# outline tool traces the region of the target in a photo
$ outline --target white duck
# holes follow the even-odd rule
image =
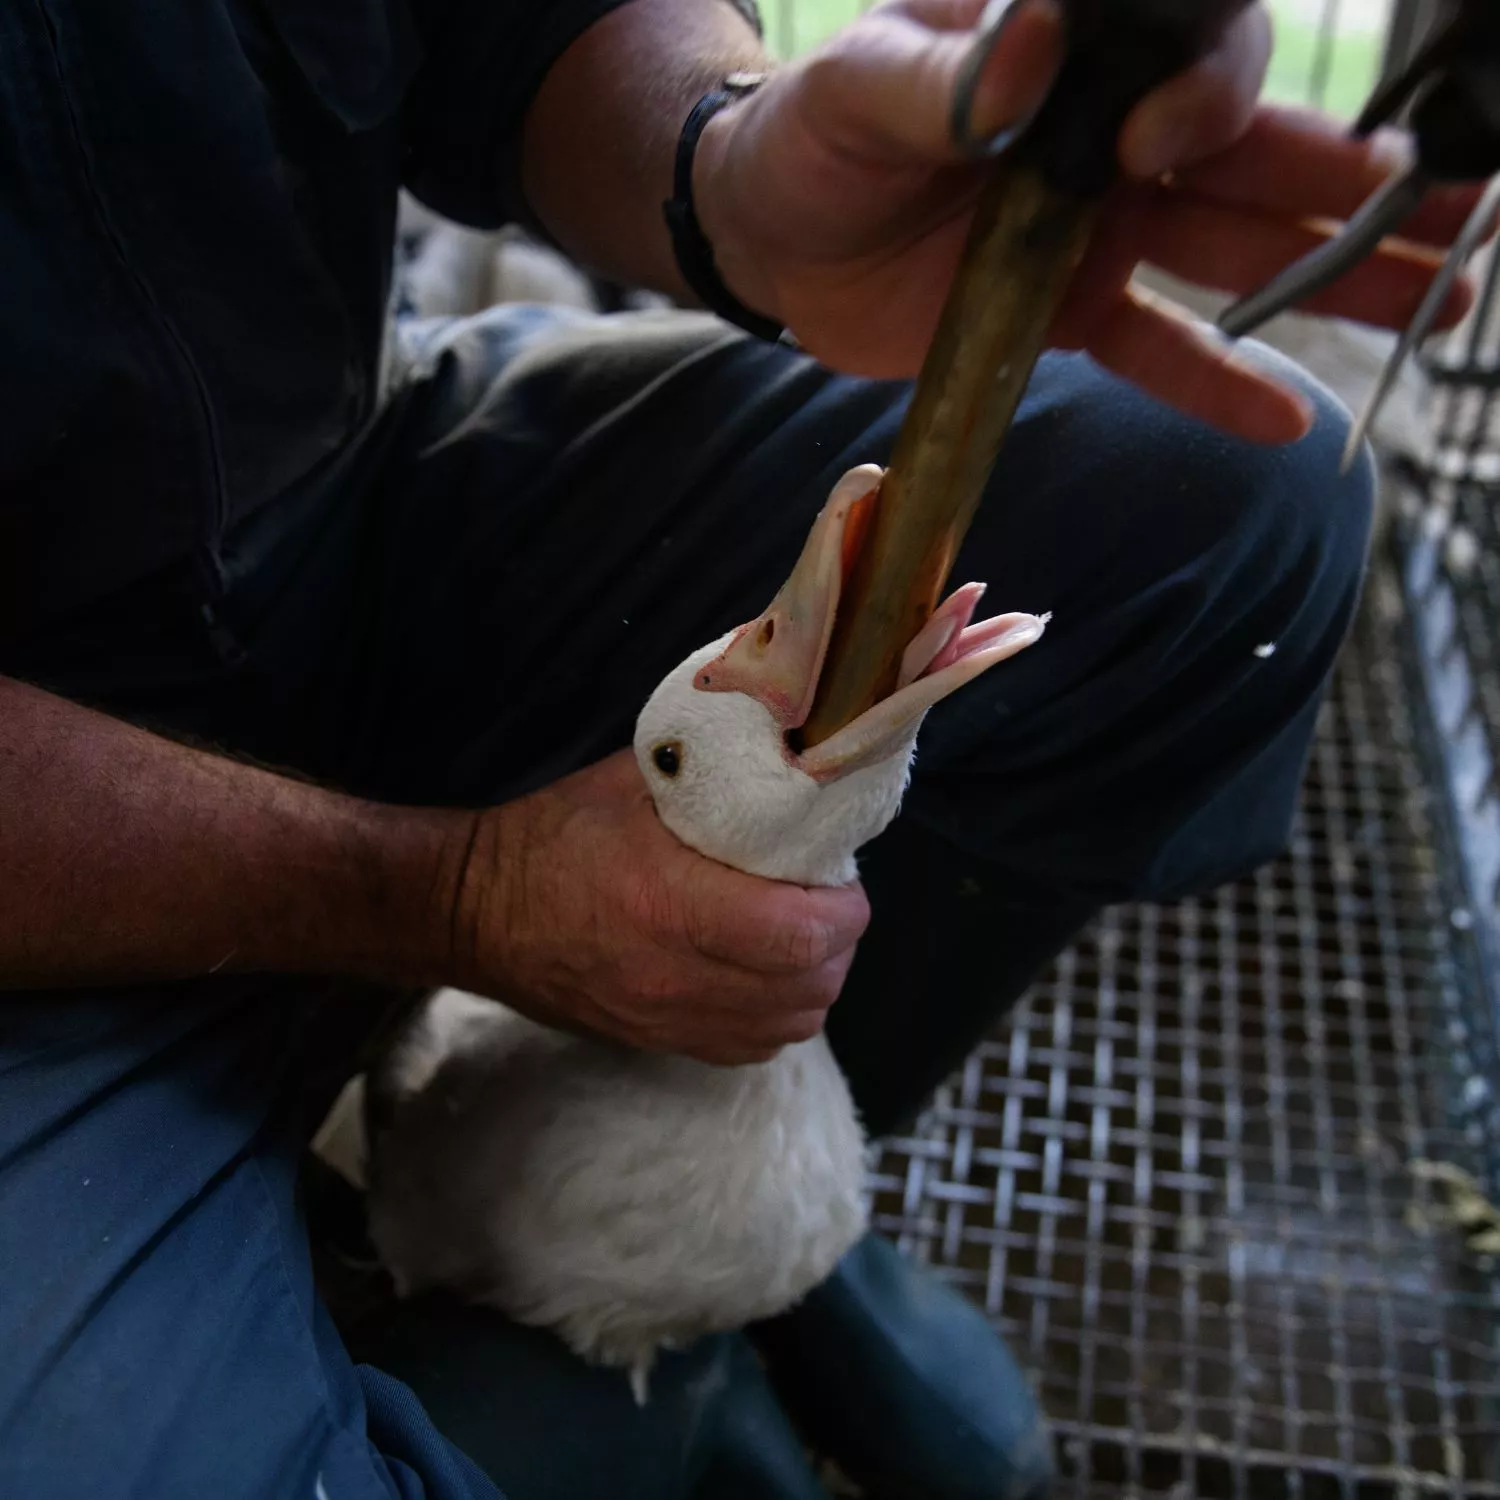
[[[437,996],[389,1054],[383,1091],[396,1100],[374,1142],[369,1174],[371,1234],[401,1293],[442,1285],[525,1323],[551,1327],[580,1355],[628,1370],[639,1400],[657,1350],[780,1313],[820,1282],[864,1231],[865,1142],[848,1089],[823,1037],[787,1049],[769,1063],[728,1070],[556,1032],[491,1002],[449,991]],[[791,576],[763,616],[691,655],[665,678],[639,714],[634,750],[664,824],[694,850],[750,873],[809,885],[846,883],[856,876],[855,852],[897,814],[922,717],[934,703],[1041,636],[1046,619],[1017,613],[970,625],[983,586],[971,584],[952,594],[905,650],[898,689],[824,742],[799,753],[789,740],[812,707],[842,588],[859,547],[881,470],[864,465],[836,485]]]

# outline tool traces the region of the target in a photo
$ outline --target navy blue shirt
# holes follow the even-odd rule
[[[25,633],[164,567],[194,556],[211,581],[218,542],[233,523],[312,478],[370,421],[378,405],[398,186],[406,184],[438,211],[481,227],[513,217],[519,135],[526,109],[551,63],[586,26],[621,0],[12,0],[0,7],[0,599],[0,622]]]

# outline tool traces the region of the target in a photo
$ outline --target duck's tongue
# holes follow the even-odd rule
[[[832,779],[863,766],[875,764],[905,748],[922,717],[932,705],[997,662],[1038,640],[1046,619],[1026,614],[1012,614],[970,624],[984,585],[968,584],[949,596],[914,637],[895,646],[902,662],[895,690],[823,742],[803,750],[796,737],[812,709],[838,614],[839,599],[861,553],[882,471],[869,464],[849,472],[839,482],[813,526],[795,568],[765,613],[737,631],[725,651],[698,672],[694,686],[709,692],[741,692],[763,704],[789,739],[789,751],[801,768],[819,779]]]

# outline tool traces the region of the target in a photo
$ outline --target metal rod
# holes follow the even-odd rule
[[[1349,435],[1342,459],[1341,471],[1346,472],[1352,465],[1374,420],[1395,383],[1408,356],[1431,334],[1445,302],[1470,258],[1487,236],[1500,209],[1500,175],[1490,184],[1457,237],[1449,253],[1412,320],[1397,342]]]
[[[904,649],[932,614],[1059,306],[1088,244],[1101,206],[1117,175],[1117,140],[1131,110],[1156,87],[1206,53],[1249,0],[1060,0],[1066,20],[1068,55],[1042,107],[998,159],[979,199],[971,231],[839,610],[815,702],[801,739],[810,746],[828,738],[894,690]],[[969,135],[968,104],[962,106],[956,134],[961,145]],[[992,48],[1003,25],[985,27],[978,47]]]
[[[1339,232],[1274,277],[1269,283],[1225,308],[1218,318],[1218,328],[1234,339],[1256,331],[1272,317],[1293,308],[1334,283],[1367,258],[1387,236],[1394,233],[1421,204],[1433,183],[1419,162],[1400,175],[1387,179],[1362,205]]]
[[[1030,165],[1001,158],[980,197],[967,246],[878,495],[873,520],[840,607],[813,710],[801,736],[807,745],[820,743],[894,690],[904,648],[932,614],[1068,284],[1088,244],[1100,201],[1056,190]]]

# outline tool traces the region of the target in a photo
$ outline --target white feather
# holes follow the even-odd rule
[[[442,1285],[528,1324],[554,1328],[580,1355],[628,1370],[639,1399],[657,1350],[780,1313],[821,1282],[864,1231],[865,1140],[845,1081],[822,1037],[788,1048],[767,1064],[727,1069],[551,1031],[498,1004],[445,991],[399,1042],[388,1069],[402,1098],[371,1156],[370,1224],[376,1245],[403,1293]],[[699,690],[693,679],[734,637],[727,636],[690,656],[662,681],[639,715],[634,748],[664,824],[698,852],[750,873],[810,885],[841,884],[855,877],[855,851],[886,827],[899,809],[922,713],[893,716],[889,754],[871,765],[816,779],[800,768],[768,708],[743,692]],[[677,750],[677,773],[663,774],[651,752],[667,741]],[[1011,651],[1036,638],[1043,621],[1011,634]]]
[[[632,1370],[639,1385],[659,1348],[782,1312],[819,1282],[864,1232],[865,1141],[845,1082],[823,1038],[789,1048],[767,1065],[723,1069],[552,1032],[499,1005],[446,992],[405,1038],[395,1065],[410,1093],[378,1151],[372,1179],[371,1228],[383,1258],[405,1291],[445,1284],[527,1323],[553,1327],[582,1355]],[[790,763],[768,710],[742,694],[695,691],[693,673],[723,649],[723,640],[693,654],[663,682],[640,715],[636,748],[666,826],[699,851],[756,874],[816,885],[853,879],[855,850],[884,827],[897,812],[916,731],[887,761],[821,785]],[[681,771],[669,780],[654,768],[649,751],[667,738],[681,745]]]

